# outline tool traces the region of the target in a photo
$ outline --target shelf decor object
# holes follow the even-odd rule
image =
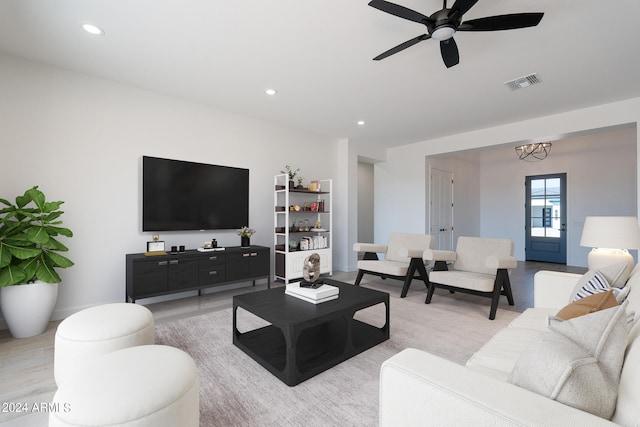
[[[312,253],[317,253],[320,257],[320,273],[332,275],[332,179],[310,180],[310,187],[301,189],[289,188],[288,183],[290,176],[285,170],[283,173],[274,176],[274,248],[275,254],[274,279],[283,281],[287,284],[292,281],[297,281],[303,278],[304,272],[305,260]]]
[[[637,217],[629,216],[587,216],[585,220],[580,245],[593,248],[589,254],[587,263],[590,270],[596,270],[606,266],[626,262],[630,265],[629,271],[633,270],[634,260],[628,249],[640,249],[640,230]]]

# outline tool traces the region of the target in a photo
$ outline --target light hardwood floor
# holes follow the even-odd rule
[[[48,415],[45,411],[33,411],[34,407],[39,408],[41,404],[50,402],[56,389],[53,374],[53,348],[55,331],[60,321],[53,321],[45,333],[37,337],[22,339],[13,339],[6,329],[0,332],[0,425],[8,427],[38,427],[47,425]],[[146,305],[154,314],[155,323],[159,323],[224,309],[232,306],[232,296],[236,294],[257,291],[266,289],[266,284],[259,282],[255,287],[245,286],[218,292],[210,292],[198,297],[190,297]],[[587,269],[554,264],[531,262],[518,262],[518,268],[512,271],[511,278],[512,288],[516,305],[508,306],[505,301],[501,301],[500,308],[522,312],[533,304],[533,275],[540,269],[583,273]],[[356,272],[349,273],[335,273],[333,278],[349,283],[354,283]],[[458,293],[455,297],[470,300],[476,300],[480,304],[489,305],[489,299]],[[389,292],[400,292],[401,282],[387,278]],[[409,292],[426,292],[424,285],[418,281],[414,281]],[[15,412],[18,403],[20,408],[27,408],[26,412]],[[276,287],[283,284],[271,284]],[[442,289],[435,292],[447,292]]]

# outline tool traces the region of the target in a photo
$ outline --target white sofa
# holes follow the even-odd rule
[[[640,424],[640,321],[625,321],[628,336],[622,335],[620,358],[624,356],[613,416],[610,421],[507,382],[521,354],[527,351],[532,341],[540,339],[547,326],[547,318],[554,315],[567,304],[581,275],[547,271],[540,271],[534,277],[534,308],[528,309],[489,341],[462,366],[417,349],[406,349],[383,362],[380,375],[380,426],[424,426],[428,425],[483,426],[600,426],[613,425],[636,426]],[[636,312],[640,318],[640,270],[637,266],[626,283],[630,290],[627,300],[626,313]]]

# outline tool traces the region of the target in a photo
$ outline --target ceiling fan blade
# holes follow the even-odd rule
[[[452,19],[459,19],[469,10],[476,4],[478,0],[457,0],[451,8],[448,16]]]
[[[373,0],[368,3],[368,5],[377,9],[383,11],[401,18],[420,23],[425,24],[428,22],[430,23],[434,22],[434,20],[420,13],[399,5],[389,2],[382,0]]]
[[[431,35],[424,34],[409,40],[394,47],[394,48],[390,49],[372,59],[377,61],[385,58],[401,51],[407,48],[412,46],[421,41],[429,39]]]
[[[457,65],[459,62],[459,53],[456,42],[453,38],[449,38],[451,39],[441,41],[440,46],[442,58],[447,68]]]
[[[506,30],[530,27],[538,25],[545,13],[520,13],[518,14],[511,14],[494,16],[470,20],[464,22],[458,27],[457,31],[489,31]]]

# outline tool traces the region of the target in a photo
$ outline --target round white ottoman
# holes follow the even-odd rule
[[[130,303],[116,303],[96,306],[78,312],[63,320],[58,327],[55,335],[54,354],[54,376],[58,387],[75,373],[84,363],[110,352],[134,346],[154,344],[154,320],[152,314],[146,307]]]
[[[139,427],[143,426],[164,427],[199,427],[199,390],[197,370],[194,361],[187,353],[174,347],[159,345],[146,345],[133,347],[109,353],[92,360],[79,369],[78,374],[64,380],[53,397],[52,407],[57,409],[49,414],[49,426],[116,426]]]

